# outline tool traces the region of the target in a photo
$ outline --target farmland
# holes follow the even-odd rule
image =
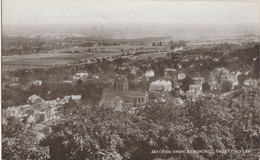
[[[58,49],[54,49],[46,53],[46,52],[35,53],[18,55],[6,56],[2,56],[2,71],[11,71],[15,70],[24,69],[43,68],[70,64],[74,64],[91,59],[98,58],[104,58],[108,57],[121,55],[123,53],[128,53],[133,54],[135,50],[137,54],[138,53],[147,53],[140,55],[138,59],[148,58],[149,56],[154,57],[162,56],[164,51],[168,50],[166,46],[134,46],[127,45],[123,46],[119,46],[85,47],[68,48]]]
[[[75,53],[60,53],[57,52],[53,53],[41,53],[33,54],[8,56],[3,56],[2,59],[2,70],[6,71],[6,70],[27,69],[37,68],[44,67],[49,67],[57,65],[63,65],[80,62],[78,61],[81,60],[86,60],[94,58],[101,58],[109,56],[113,56],[121,54],[120,52],[95,52]]]

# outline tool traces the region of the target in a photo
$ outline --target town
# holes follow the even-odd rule
[[[259,59],[258,54],[259,44],[253,41],[249,43],[233,44],[224,43],[198,46],[190,46],[189,42],[166,40],[163,41],[150,38],[154,41],[147,42],[138,49],[139,44],[126,47],[127,44],[118,44],[121,48],[118,55],[114,56],[103,56],[69,64],[31,69],[26,68],[17,70],[4,70],[2,74],[2,91],[3,95],[2,104],[2,121],[3,125],[8,125],[10,118],[16,118],[24,124],[28,130],[32,130],[36,132],[38,141],[51,134],[53,124],[64,119],[64,113],[72,112],[79,109],[89,109],[94,106],[99,108],[110,109],[115,112],[123,112],[132,115],[138,114],[144,108],[151,104],[166,104],[170,102],[178,106],[184,106],[192,102],[200,101],[204,99],[219,98],[224,100],[242,90],[250,90],[249,95],[255,95],[259,85]],[[111,50],[104,46],[99,52]],[[255,130],[252,134],[259,136]],[[114,50],[120,50],[117,45]],[[89,50],[95,50],[93,46]],[[254,129],[254,125],[250,124]]]
[[[259,23],[259,1],[195,1],[141,0],[137,1],[117,0],[83,0],[79,1],[61,0],[3,0],[1,4],[1,55],[1,130],[1,159],[6,160],[199,160],[251,160],[260,159],[260,109],[259,104],[260,100]]]

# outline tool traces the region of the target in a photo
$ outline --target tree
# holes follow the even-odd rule
[[[179,96],[180,89],[179,88],[175,88],[171,90],[173,91],[170,92],[171,95],[175,97]]]
[[[120,57],[116,59],[115,58],[114,63],[118,66],[122,66],[124,59]]]
[[[11,160],[22,159],[46,159],[48,156],[49,155],[45,152],[43,152],[45,148],[42,147],[37,144],[37,141],[36,134],[31,131],[27,131],[20,134],[13,138],[3,138],[2,141],[2,158],[5,159]]]
[[[32,131],[26,130],[24,124],[17,119],[18,118],[11,118],[7,119],[7,124],[3,126],[2,150],[2,158],[5,159],[11,160],[22,159],[47,159],[45,158],[49,155],[45,154],[47,153],[41,152],[45,149],[38,145],[37,143],[37,135]]]
[[[80,79],[78,80],[76,86],[77,84],[77,87],[81,88],[83,85],[83,81],[84,80]]]
[[[232,89],[232,83],[228,81],[225,81],[223,82],[221,88],[222,86],[221,90],[223,93],[228,92]]]
[[[169,42],[170,48],[170,49],[174,50],[175,46],[174,42],[172,40]]]
[[[116,115],[117,113],[110,112],[113,110],[105,110],[102,108],[98,108],[94,107],[86,110],[78,108],[77,113],[64,115],[64,120],[56,123],[53,127],[53,133],[41,142],[42,145],[50,147],[50,153],[51,159],[104,159],[110,157],[113,159],[121,160],[122,158],[118,152],[117,148],[121,145],[122,141],[117,132],[111,130],[111,127],[117,127],[114,129],[118,129],[122,131],[119,127],[119,120],[122,124],[123,117]],[[116,122],[112,117],[117,117],[118,119]]]
[[[210,85],[206,82],[205,81],[202,85],[202,89],[204,93],[210,90]]]
[[[185,92],[189,90],[189,86],[192,84],[194,84],[194,80],[190,77],[189,76],[185,77],[182,81],[182,88],[184,92],[185,90]]]
[[[2,109],[5,109],[9,107],[10,106],[14,106],[15,104],[16,103],[12,100],[8,100],[10,99],[6,100],[3,100],[2,103]]]
[[[243,74],[238,75],[237,80],[238,80],[238,84],[241,85],[243,85],[243,83],[247,78],[246,74],[245,73],[241,73]]]
[[[259,70],[260,67],[259,56],[253,64],[253,77],[257,79],[259,79],[260,77],[260,68]]]
[[[3,137],[7,137],[11,138],[16,136],[20,134],[24,131],[24,124],[18,119],[14,117],[11,117],[7,119],[7,124],[5,125],[3,125]]]

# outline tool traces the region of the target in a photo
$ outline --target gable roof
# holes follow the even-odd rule
[[[36,95],[31,95],[33,96],[28,97],[28,100],[33,103],[34,103],[38,100],[44,101],[42,98]]]

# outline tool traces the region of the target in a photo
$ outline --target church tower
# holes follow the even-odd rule
[[[123,76],[119,77],[116,81],[115,86],[116,84],[116,95],[121,97],[124,98],[124,97],[127,93],[129,88],[128,84],[128,80],[126,76]]]

